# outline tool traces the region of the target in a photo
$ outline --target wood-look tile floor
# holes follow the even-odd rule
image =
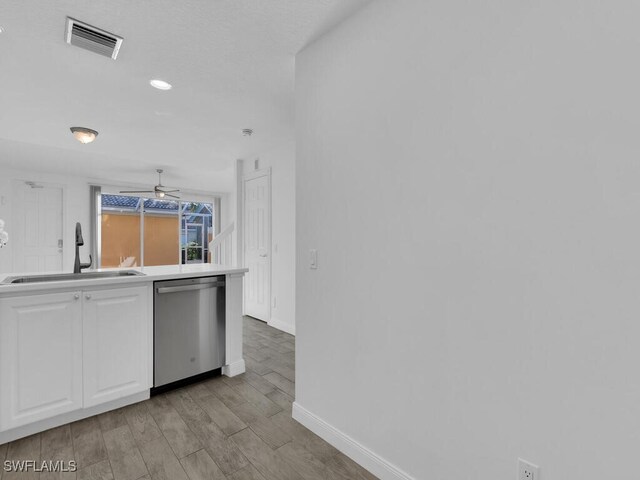
[[[259,321],[244,317],[244,348],[247,372],[235,378],[218,377],[155,397],[146,401],[69,424],[0,446],[0,461],[21,460],[77,462],[78,471],[64,473],[6,472],[0,467],[0,480],[22,479],[111,480],[373,480],[374,476],[291,418],[291,408],[294,396],[295,337],[274,329]]]

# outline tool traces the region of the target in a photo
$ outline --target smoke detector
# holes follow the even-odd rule
[[[249,128],[246,128],[242,130],[243,137],[244,136],[250,137],[253,133],[253,130]]]
[[[67,43],[90,51],[105,56],[110,57],[115,60],[119,52],[123,38],[67,16],[65,39]]]

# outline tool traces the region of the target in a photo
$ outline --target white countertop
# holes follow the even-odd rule
[[[32,283],[0,284],[0,296],[4,296],[22,292],[33,292],[66,289],[90,289],[96,287],[124,285],[157,281],[162,280],[208,276],[246,273],[249,269],[208,264],[189,264],[187,265],[177,265],[142,267],[98,269],[89,271],[103,271],[134,270],[145,274],[138,276],[115,277],[107,278],[92,278],[77,280]],[[0,282],[9,277],[32,275],[43,275],[43,272],[22,274],[10,273],[0,273]],[[46,274],[70,273],[68,272],[48,272]]]

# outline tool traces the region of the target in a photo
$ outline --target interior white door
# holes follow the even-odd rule
[[[270,188],[269,175],[266,173],[258,176],[254,174],[244,180],[244,253],[245,265],[249,270],[245,277],[244,289],[245,293],[245,314],[266,321],[270,320],[270,283],[271,279],[270,244],[271,231],[270,200]]]
[[[37,184],[31,185],[24,182],[17,182],[14,186],[14,199],[12,213],[15,225],[12,242],[14,246],[13,265],[14,272],[46,272],[62,270],[63,248],[63,193],[62,188]]]

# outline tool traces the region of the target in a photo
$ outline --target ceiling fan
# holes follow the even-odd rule
[[[157,199],[161,199],[167,197],[178,199],[181,197],[172,194],[181,191],[178,189],[167,190],[161,183],[161,176],[163,172],[163,169],[157,169],[156,172],[158,173],[159,179],[158,184],[152,188],[154,190],[136,191],[121,191],[118,193],[153,193]]]

